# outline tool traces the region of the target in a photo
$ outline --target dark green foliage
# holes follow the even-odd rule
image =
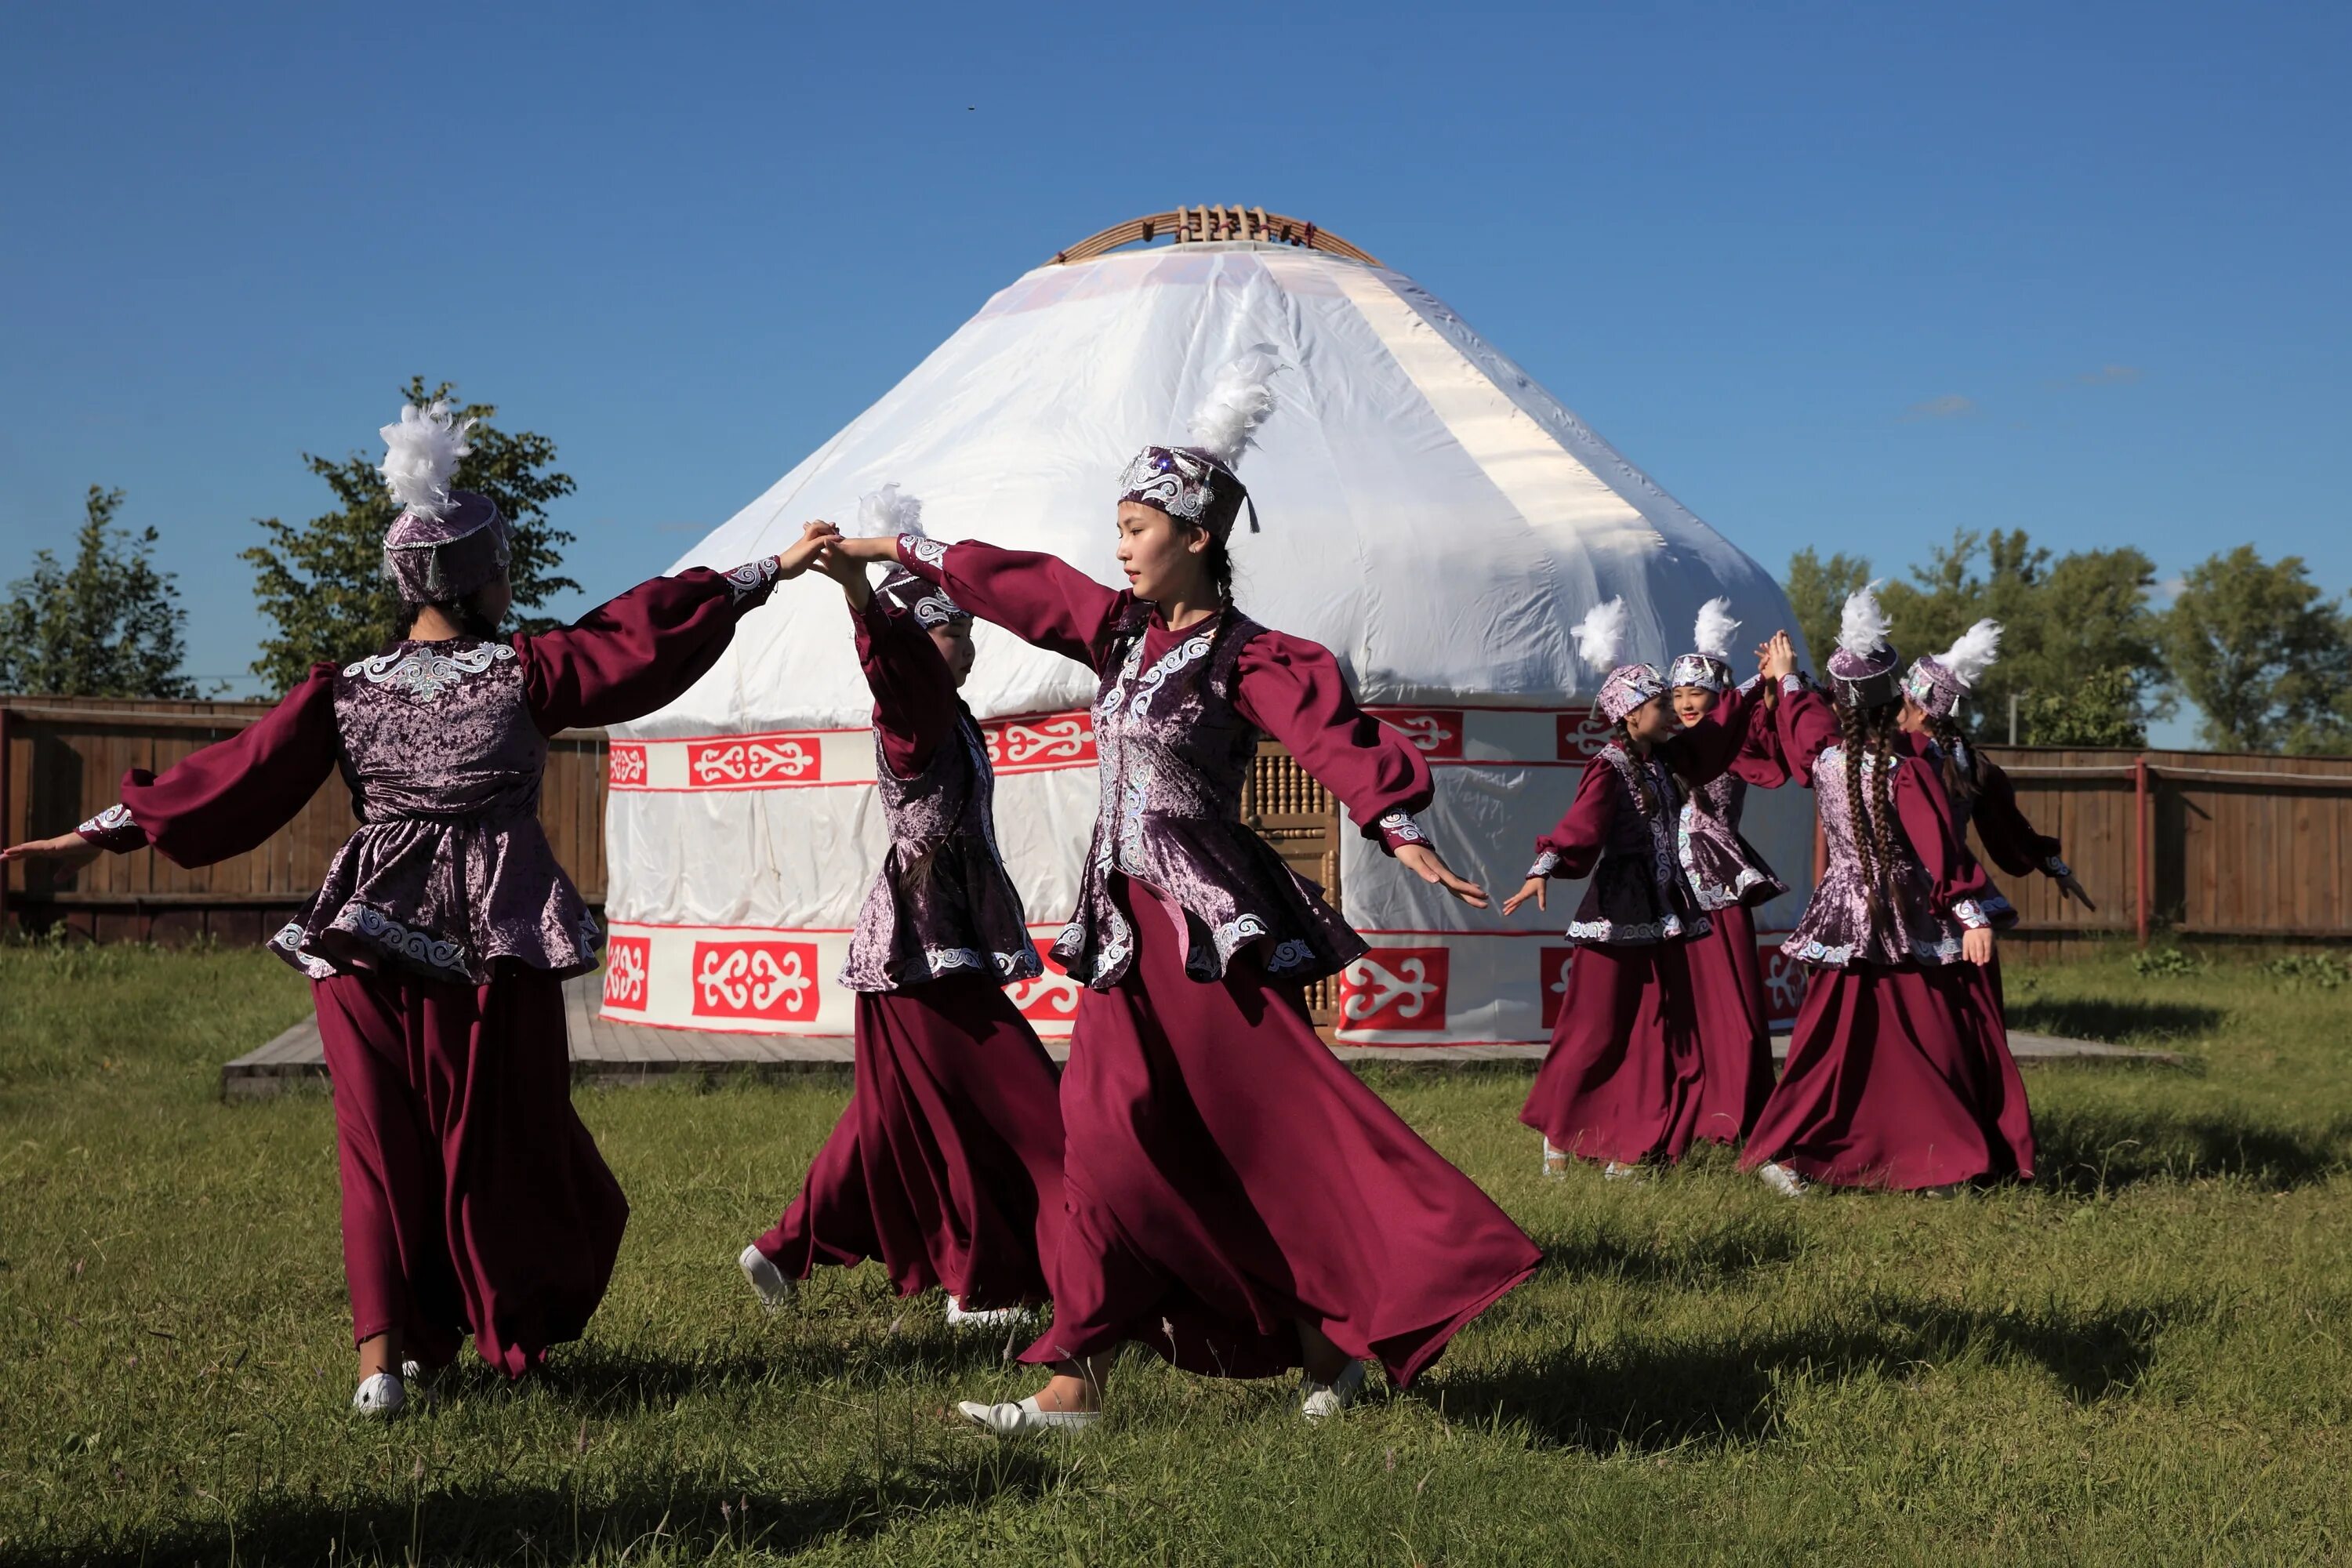
[[[134,533],[113,523],[124,492],[91,486],[71,562],[61,564],[47,549],[36,552],[32,574],[10,584],[10,600],[0,607],[0,691],[114,698],[186,699],[199,695],[193,679],[182,673],[185,618],[173,574],[156,571],[150,557],[159,535],[152,526]]]
[[[2163,624],[2164,642],[2174,677],[2202,712],[2201,739],[2215,750],[2322,752],[2352,749],[2352,618],[2326,598],[2297,555],[2267,563],[2252,545],[2242,545],[2208,558],[2185,574],[2183,585]]]

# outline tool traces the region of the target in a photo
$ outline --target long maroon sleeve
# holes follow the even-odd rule
[[[1401,845],[1425,842],[1426,837],[1411,817],[1433,798],[1433,786],[1427,763],[1408,742],[1362,711],[1331,653],[1316,643],[1269,630],[1250,640],[1240,655],[1235,706],[1243,718],[1288,748],[1307,773],[1337,795],[1366,837],[1378,839],[1391,852]]]
[[[875,700],[874,723],[887,763],[898,778],[917,778],[956,730],[960,708],[952,672],[929,635],[910,613],[891,613],[879,598],[870,597],[863,611],[853,611],[858,659]]]
[[[646,582],[592,611],[570,627],[512,639],[523,661],[528,702],[538,728],[550,736],[568,727],[602,725],[636,719],[676,699],[709,670],[726,648],[742,615],[766,600],[777,579],[777,558],[771,557],[724,573],[700,567]]]
[[[1814,764],[1822,751],[1838,742],[1840,731],[1832,703],[1819,692],[1792,676],[1785,679],[1776,714],[1782,759],[1798,784],[1811,787]]]
[[[82,837],[104,848],[121,852],[150,845],[184,868],[208,865],[254,849],[295,816],[332,773],[339,751],[333,703],[335,667],[321,663],[271,711],[229,739],[204,748],[158,774],[134,767],[123,776],[121,804],[80,826]]]
[[[1695,724],[1669,738],[1661,747],[1662,759],[1691,789],[1704,786],[1730,768],[1746,742],[1759,700],[1746,689],[1735,689],[1719,698],[1712,711]]]
[[[1937,908],[1948,910],[1966,926],[1973,928],[1993,924],[1983,905],[1995,892],[1988,876],[1959,836],[1965,830],[1955,816],[1948,792],[1917,758],[1901,757],[1895,760],[1892,794],[1900,827],[1927,874],[1931,884],[1931,900]]]
[[[1788,783],[1790,773],[1781,748],[1776,713],[1770,710],[1777,704],[1766,701],[1766,710],[1751,715],[1745,741],[1728,771],[1750,785],[1761,788],[1778,788]],[[1760,692],[1757,700],[1765,701]]]
[[[2054,878],[2072,874],[2063,858],[2061,840],[2037,832],[2017,805],[2014,785],[2004,770],[1979,753],[1971,753],[1976,768],[1977,789],[1971,803],[1971,818],[1987,858],[2010,876],[2021,876],[2037,870]]]
[[[1590,874],[1599,860],[1614,816],[1619,795],[1612,785],[1614,770],[1605,763],[1596,762],[1585,764],[1575,796],[1555,828],[1536,840],[1536,855],[1527,875],[1530,878],[1580,878]]]
[[[1115,629],[1136,601],[1132,593],[1109,589],[1050,553],[1006,550],[972,540],[949,544],[911,534],[898,538],[898,558],[908,570],[942,587],[960,606],[1040,647],[1084,664],[1099,672]]]

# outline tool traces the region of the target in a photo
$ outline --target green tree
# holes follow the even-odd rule
[[[332,490],[339,508],[297,526],[274,518],[259,521],[268,541],[240,552],[257,570],[257,602],[277,627],[251,668],[279,689],[291,689],[316,660],[346,661],[375,651],[407,634],[399,602],[382,569],[382,537],[398,513],[383,484],[377,458],[356,453],[340,461],[305,453],[305,462]],[[502,431],[492,425],[495,405],[453,404],[459,417],[477,420],[454,484],[493,500],[511,529],[510,582],[516,611],[530,611],[579,584],[559,574],[562,551],[575,536],[551,524],[545,507],[575,489],[572,477],[555,470],[556,443],[536,433]],[[409,402],[422,405],[451,393],[448,382],[428,391],[418,376],[401,394]],[[550,616],[519,615],[520,630],[542,630],[556,624]]]
[[[2137,745],[2142,742],[2147,720],[2170,710],[2158,620],[2147,603],[2155,579],[2153,562],[2134,547],[2078,552],[2055,559],[2020,529],[1985,533],[1961,531],[1911,572],[1913,582],[1889,584],[1880,597],[1894,622],[1897,645],[1906,658],[1943,651],[1978,619],[1990,617],[2003,623],[2000,659],[1983,676],[1961,714],[1962,722],[1990,738],[2006,738],[2010,698],[2019,698],[2020,740],[2063,736],[2038,743]],[[2070,702],[2084,705],[2079,715],[2065,716]]]
[[[36,552],[32,575],[10,584],[10,599],[0,610],[0,690],[92,697],[185,699],[198,696],[194,682],[181,672],[185,619],[173,574],[157,572],[150,557],[159,535],[152,526],[133,534],[113,523],[124,492],[90,486],[72,562],[62,565],[47,549]]]
[[[1838,552],[1825,562],[1809,546],[1792,554],[1783,588],[1806,644],[1806,650],[1816,671],[1822,669],[1834,647],[1844,599],[1870,581],[1870,561]]]
[[[2164,644],[2174,677],[2202,713],[2200,734],[2206,744],[2219,750],[2277,751],[2292,742],[2305,750],[2334,749],[2352,706],[2352,622],[2310,580],[2303,559],[2291,555],[2267,564],[2251,544],[2212,555],[2185,574],[2182,588],[2164,619]]]

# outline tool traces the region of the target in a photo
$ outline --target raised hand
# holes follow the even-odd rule
[[[28,841],[0,848],[0,862],[30,862],[40,858],[58,862],[68,868],[77,868],[96,859],[104,851],[75,832],[47,839]]]
[[[1776,683],[1796,671],[1796,659],[1792,640],[1785,630],[1780,630],[1759,649],[1759,672],[1769,681]]]
[[[1488,907],[1488,896],[1482,887],[1454,875],[1434,849],[1426,845],[1405,845],[1395,850],[1395,858],[1430,883],[1442,886],[1451,894],[1473,908],[1483,909]]]
[[[1502,914],[1507,918],[1532,897],[1539,910],[1548,910],[1548,878],[1529,877],[1522,885],[1519,889],[1504,902],[1501,908]]]
[[[856,537],[837,537],[831,545],[834,550],[854,560],[866,561],[893,562],[897,560],[897,536],[891,535]]]
[[[808,568],[824,548],[840,535],[836,525],[820,521],[804,524],[802,539],[778,555],[780,577],[786,580],[798,576]]]

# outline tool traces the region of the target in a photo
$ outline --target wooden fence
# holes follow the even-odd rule
[[[1996,878],[2022,914],[2021,935],[2032,943],[2168,931],[2189,937],[2352,942],[2352,759],[2003,747],[1987,749],[2011,773],[2028,817],[2063,840],[2068,859],[2099,907],[2095,913],[2061,900],[2046,877]],[[186,871],[151,853],[108,858],[62,879],[46,868],[9,867],[0,883],[0,924],[66,925],[100,940],[182,940],[202,934],[236,942],[260,942],[308,898],[353,824],[347,790],[331,780],[290,825],[253,853],[208,868]],[[156,771],[253,721],[268,704],[0,698],[0,830],[10,842],[64,832],[116,800],[121,774],[133,765]],[[555,852],[593,905],[604,900],[604,750],[602,731],[572,731],[554,741],[540,812]],[[1249,820],[1302,870],[1338,895],[1338,804],[1271,746],[1261,758],[1244,804]]]
[[[355,826],[349,793],[340,779],[331,779],[289,825],[251,853],[206,868],[184,870],[152,852],[105,857],[74,873],[38,865],[0,868],[0,928],[65,926],[98,940],[184,941],[202,936],[241,944],[262,942],[303,904],[320,882],[331,856]],[[272,706],[263,702],[143,701],[28,697],[0,697],[0,830],[9,842],[62,834],[118,799],[120,780],[131,766],[159,772],[197,749],[234,735]],[[552,741],[540,814],[559,861],[573,874],[587,902],[601,907],[604,895],[604,747],[602,731],[567,731]]]

